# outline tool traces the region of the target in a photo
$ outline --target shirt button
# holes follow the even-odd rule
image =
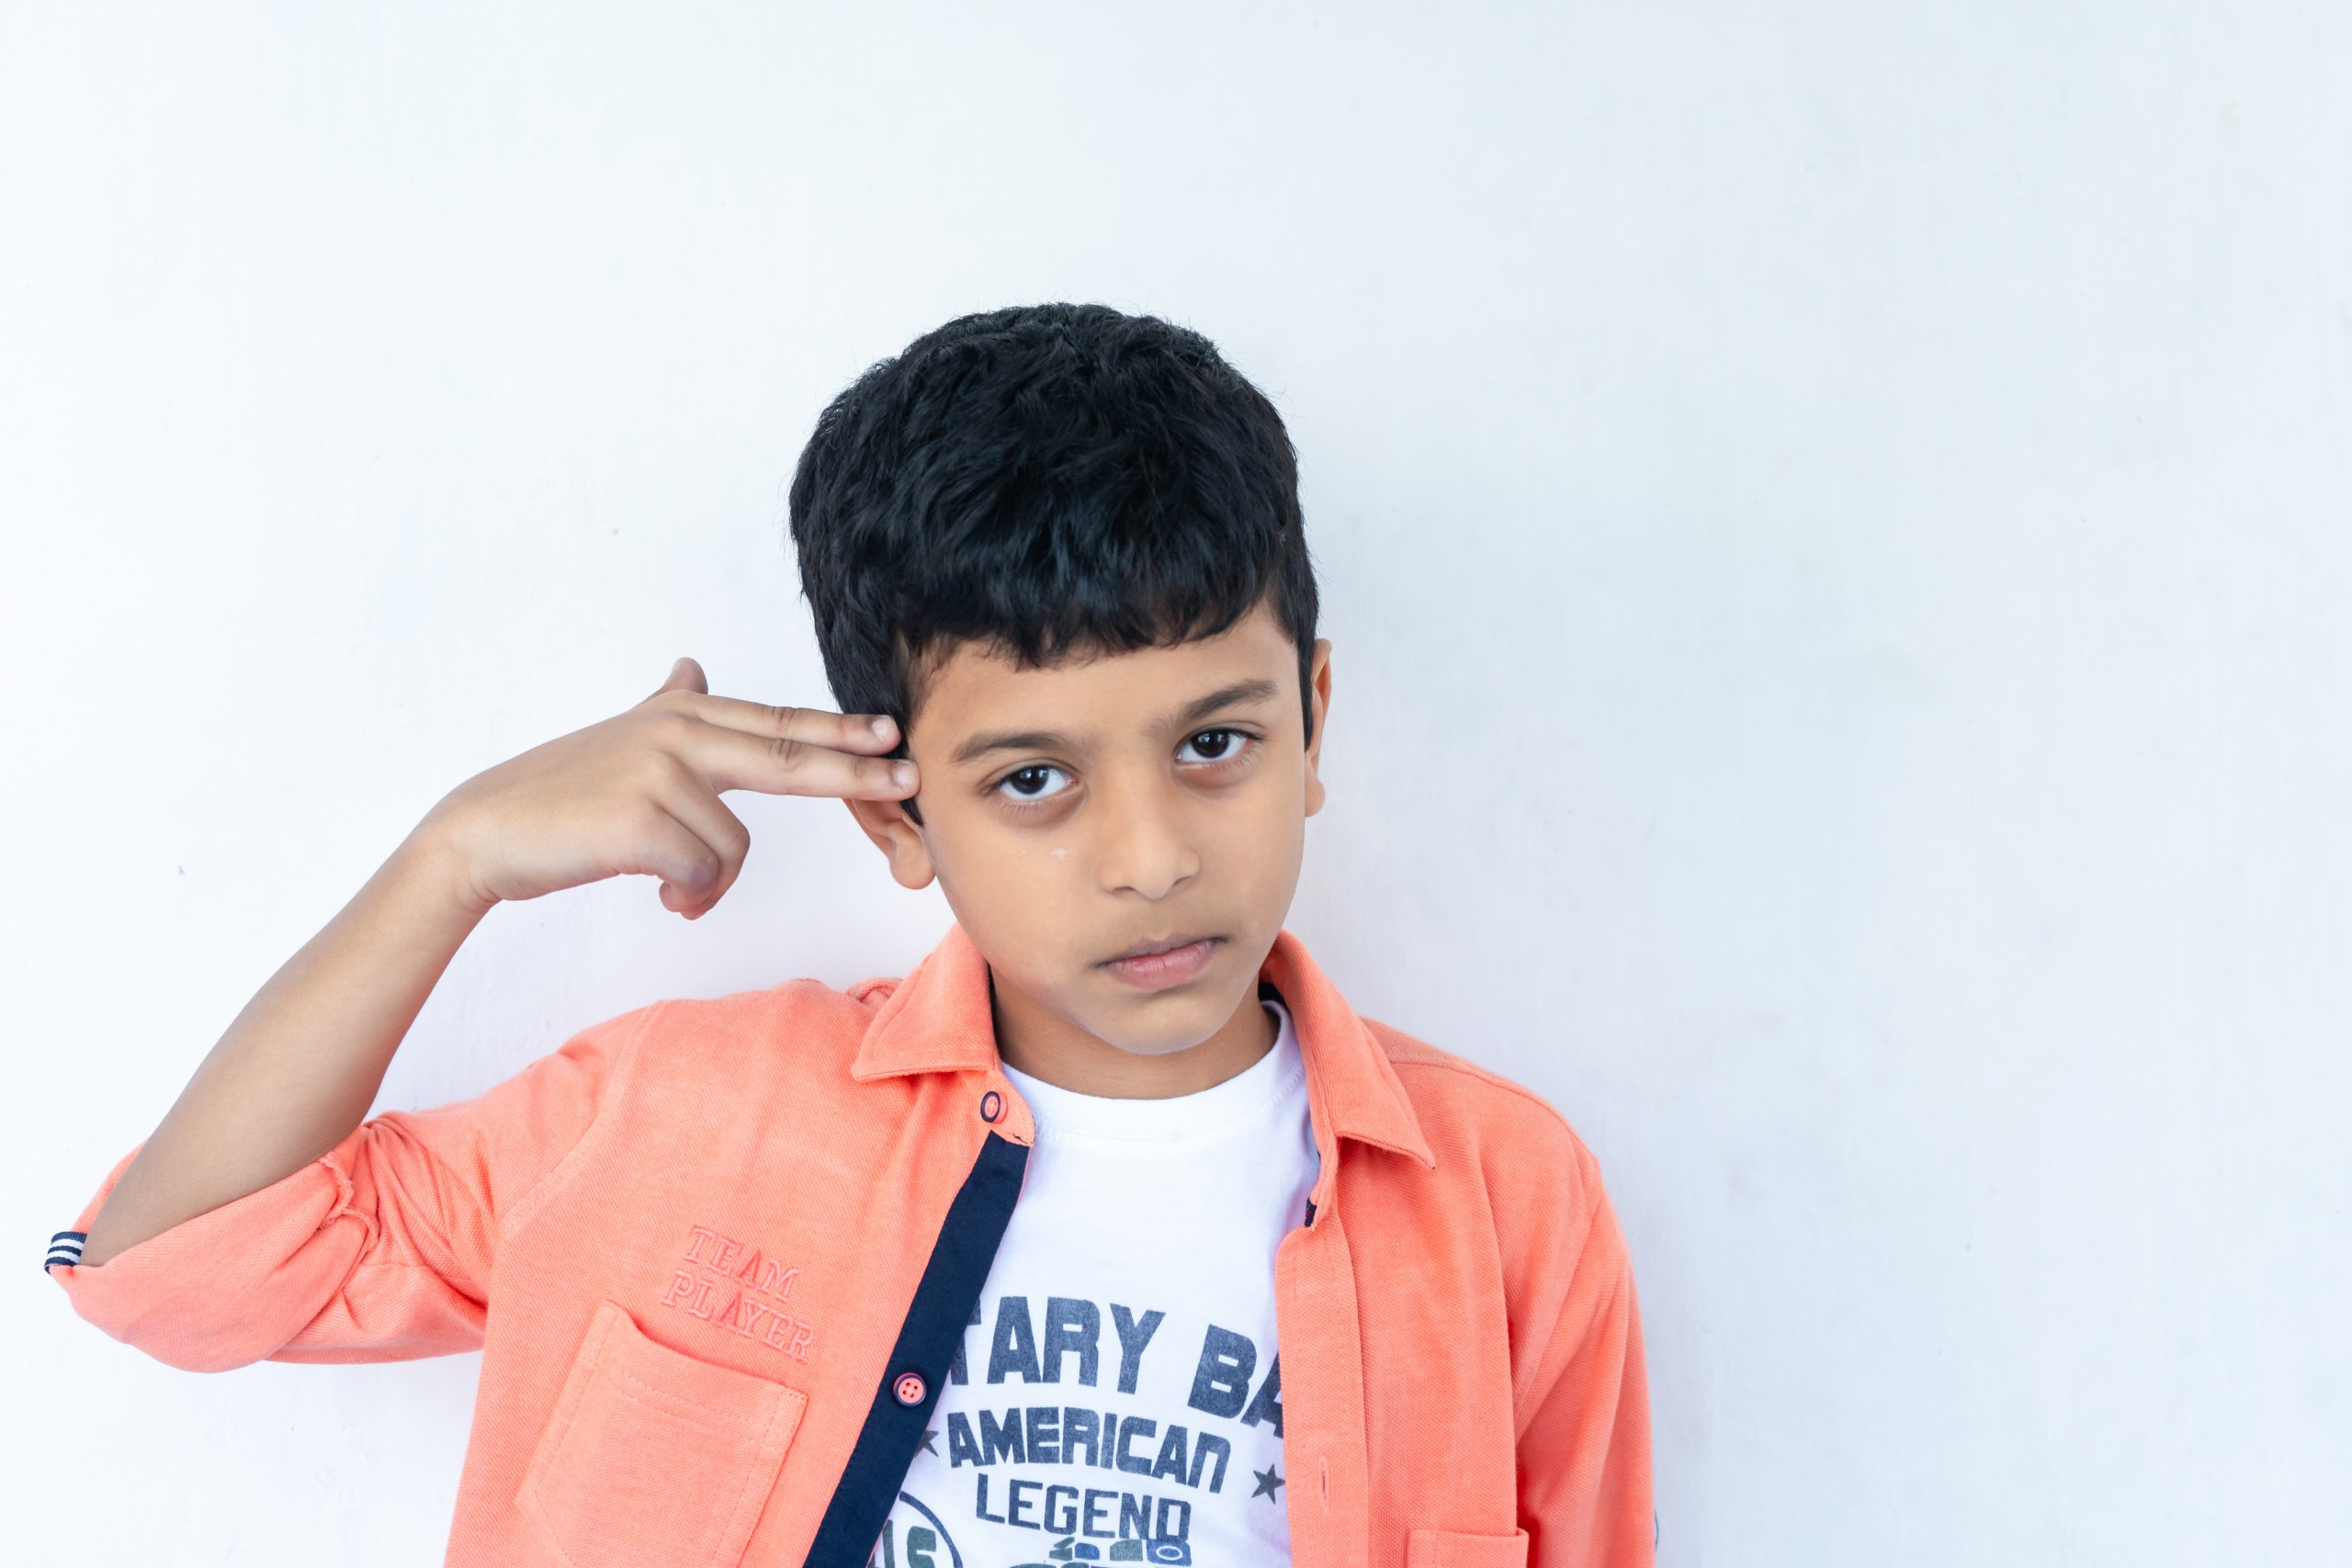
[[[927,1393],[926,1381],[917,1372],[906,1371],[897,1379],[893,1386],[895,1398],[904,1406],[913,1407],[922,1404]]]
[[[989,1089],[982,1095],[979,1104],[979,1113],[983,1121],[990,1124],[998,1122],[1002,1117],[1004,1106],[1002,1096],[997,1090]]]

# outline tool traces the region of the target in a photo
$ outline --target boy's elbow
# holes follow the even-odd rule
[[[269,1187],[180,1223],[95,1261],[86,1261],[84,1232],[61,1232],[51,1243],[46,1271],[65,1292],[75,1314],[111,1337],[177,1369],[206,1371],[228,1371],[267,1358],[297,1337],[345,1284],[373,1226],[337,1219],[348,1213],[349,1183],[317,1162]],[[107,1193],[103,1189],[78,1221],[87,1227]]]
[[[232,1371],[266,1358],[276,1348],[267,1326],[219,1311],[219,1303],[134,1283],[126,1289],[120,1281],[130,1269],[102,1265],[70,1265],[48,1269],[65,1290],[75,1314],[115,1339],[177,1370],[206,1372]]]

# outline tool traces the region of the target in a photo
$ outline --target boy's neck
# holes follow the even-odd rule
[[[1262,1058],[1279,1038],[1276,1020],[1251,991],[1214,1035],[1191,1047],[1157,1055],[1125,1051],[1041,1008],[1011,988],[997,985],[991,973],[991,1010],[1000,1056],[1008,1066],[1050,1085],[1080,1094],[1110,1099],[1166,1099],[1198,1092],[1235,1077]]]

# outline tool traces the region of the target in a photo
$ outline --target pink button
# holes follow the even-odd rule
[[[926,1396],[927,1386],[923,1378],[917,1372],[908,1371],[900,1375],[894,1383],[894,1395],[902,1405],[910,1407],[919,1405]]]

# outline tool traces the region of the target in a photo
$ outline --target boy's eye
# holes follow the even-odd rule
[[[1227,729],[1210,729],[1197,732],[1188,739],[1179,752],[1180,761],[1216,761],[1223,760],[1238,750],[1245,738],[1238,731]]]
[[[997,789],[1014,799],[1029,801],[1049,798],[1069,787],[1069,777],[1062,769],[1044,764],[1032,764],[1016,770],[1000,782]]]

